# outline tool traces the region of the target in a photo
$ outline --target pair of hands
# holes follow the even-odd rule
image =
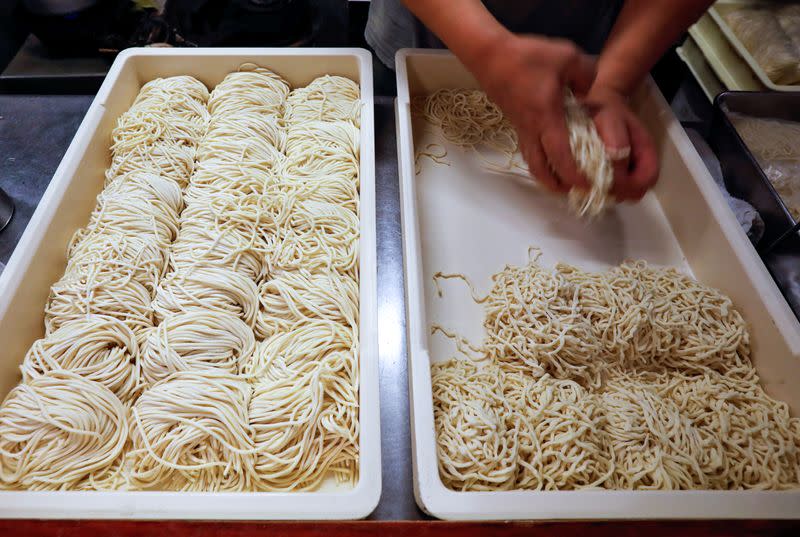
[[[511,35],[491,50],[475,74],[486,92],[501,108],[517,130],[522,153],[532,173],[545,187],[558,192],[567,192],[573,187],[589,189],[588,181],[580,172],[570,150],[563,100],[564,88],[569,86],[589,111],[614,166],[614,183],[612,193],[618,201],[639,200],[657,181],[658,159],[654,144],[647,131],[627,104],[627,97],[620,91],[597,81],[596,60],[582,52],[571,42],[546,38]]]

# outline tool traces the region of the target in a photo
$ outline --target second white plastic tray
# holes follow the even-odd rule
[[[415,493],[420,508],[437,517],[451,519],[743,518],[792,518],[800,515],[800,492],[657,491],[457,492],[446,488],[439,479],[430,372],[430,364],[456,355],[452,343],[429,329],[436,322],[479,344],[484,336],[482,325],[483,309],[473,302],[467,289],[458,280],[444,283],[444,298],[438,297],[432,276],[438,271],[464,273],[482,292],[488,288],[491,275],[509,264],[524,264],[529,246],[540,247],[547,266],[561,260],[586,269],[604,268],[633,257],[657,265],[674,265],[730,295],[749,323],[756,366],[768,393],[788,402],[796,414],[800,408],[800,326],[724,200],[693,147],[653,83],[646,83],[632,103],[657,143],[661,158],[660,183],[639,205],[621,205],[594,222],[579,221],[566,211],[563,199],[504,176],[484,172],[475,158],[447,145],[450,167],[422,158],[420,175],[415,175],[414,147],[444,141],[423,128],[414,128],[410,111],[410,96],[430,93],[440,88],[476,87],[475,80],[450,53],[439,51],[404,50],[396,58],[398,84],[397,115],[407,300],[409,364]]]

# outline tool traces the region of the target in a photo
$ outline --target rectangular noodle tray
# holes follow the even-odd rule
[[[716,3],[708,9],[708,15],[718,26],[721,32],[736,51],[747,64],[758,79],[766,88],[776,91],[800,91],[800,85],[779,84],[771,80],[765,71],[735,33],[725,19],[725,16],[733,11],[745,8],[755,8],[767,5],[779,5],[781,3],[758,0],[723,0]],[[737,88],[731,87],[728,89],[758,89],[756,88],[743,87]],[[800,58],[795,59],[800,63]]]
[[[66,261],[66,246],[73,232],[87,223],[98,193],[103,189],[104,172],[110,163],[111,132],[119,116],[129,108],[142,85],[155,78],[179,75],[193,75],[212,89],[229,73],[248,61],[273,70],[289,81],[293,87],[303,86],[324,74],[347,76],[359,83],[363,105],[361,112],[360,165],[360,437],[359,480],[354,487],[325,482],[320,491],[291,493],[225,493],[138,491],[82,492],[0,491],[0,518],[225,519],[355,519],[367,516],[379,502],[381,485],[378,373],[374,135],[371,55],[363,49],[311,49],[224,48],[218,49],[128,49],[116,58],[0,279],[0,396],[1,400],[20,379],[18,367],[32,342],[43,335],[43,317],[50,286],[62,276]]]
[[[447,52],[404,50],[396,58],[398,93],[396,107],[407,299],[409,364],[415,495],[422,510],[444,519],[638,519],[665,518],[800,518],[800,491],[557,491],[457,492],[444,487],[438,473],[430,372],[430,364],[456,356],[454,345],[440,334],[431,335],[430,324],[437,323],[477,344],[483,340],[483,308],[473,302],[465,285],[457,281],[443,282],[444,297],[438,297],[431,277],[438,271],[464,273],[483,294],[489,287],[491,276],[507,264],[524,265],[529,247],[540,247],[545,267],[563,261],[592,271],[630,259],[644,259],[653,265],[673,265],[729,295],[748,323],[752,338],[753,360],[768,394],[789,403],[795,417],[800,411],[800,325],[742,230],[675,117],[651,80],[643,84],[631,103],[653,136],[660,154],[660,182],[639,204],[618,206],[593,222],[581,221],[567,212],[564,199],[509,177],[484,172],[477,157],[449,145],[414,119],[413,129],[409,98],[444,88],[476,88],[476,81],[455,58]],[[414,146],[425,147],[432,142],[447,146],[449,166],[420,158],[420,175],[415,175]]]

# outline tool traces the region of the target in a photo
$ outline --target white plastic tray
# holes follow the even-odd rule
[[[710,64],[712,70],[729,90],[762,91],[765,87],[753,71],[732,46],[730,42],[724,37],[721,30],[707,12],[688,30],[689,35],[696,42],[697,46]]]
[[[714,72],[709,62],[704,56],[695,39],[691,35],[686,38],[681,46],[676,48],[676,52],[680,59],[685,63],[692,74],[707,97],[709,101],[713,103],[715,97],[727,89]]]
[[[778,84],[771,80],[767,74],[737,36],[723,17],[734,10],[749,7],[756,7],[760,5],[774,4],[777,2],[769,2],[761,0],[723,0],[716,3],[708,10],[708,14],[716,24],[730,44],[747,64],[762,84],[773,91],[800,91],[800,85],[794,85]],[[796,58],[799,63],[800,58]]]
[[[343,75],[359,82],[364,105],[361,112],[360,169],[361,198],[360,281],[360,441],[359,480],[354,488],[326,483],[319,492],[285,493],[80,492],[0,491],[0,518],[233,519],[349,519],[366,517],[378,503],[381,489],[379,397],[378,385],[375,184],[372,74],[371,55],[363,49],[131,49],[118,56],[85,117],[0,279],[0,400],[20,379],[18,368],[29,346],[43,334],[43,313],[50,286],[62,275],[66,263],[65,248],[73,232],[87,223],[97,195],[103,188],[103,172],[110,163],[111,131],[118,117],[130,107],[141,86],[153,78],[185,74],[198,78],[210,89],[245,62],[252,62],[278,72],[297,88],[324,74]]]
[[[483,339],[482,308],[474,304],[462,283],[446,281],[443,298],[438,297],[431,277],[438,271],[465,273],[483,291],[489,286],[489,277],[509,263],[524,264],[529,245],[542,248],[544,264],[566,261],[591,270],[633,258],[643,258],[656,265],[675,265],[730,295],[750,324],[754,361],[768,393],[788,402],[796,415],[800,408],[800,326],[727,206],[696,152],[651,80],[647,82],[634,99],[634,106],[654,137],[661,155],[660,184],[637,205],[622,205],[592,224],[579,221],[566,212],[563,199],[505,177],[483,172],[475,158],[449,146],[449,167],[423,159],[420,174],[415,176],[414,144],[443,143],[421,128],[412,131],[410,95],[429,93],[443,87],[477,87],[474,79],[449,52],[403,50],[396,57],[398,87],[397,112],[402,217],[408,308],[408,341],[415,494],[420,507],[436,517],[454,519],[763,518],[790,518],[800,516],[800,492],[657,491],[457,492],[445,488],[438,475],[429,364],[455,356],[452,343],[438,335],[430,335],[430,324],[436,322],[478,343]]]

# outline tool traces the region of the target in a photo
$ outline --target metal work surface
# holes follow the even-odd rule
[[[15,206],[15,214],[7,227],[0,232],[0,263],[6,264],[50,181],[92,100],[92,95],[65,96],[57,95],[0,95],[0,186],[12,199]]]

